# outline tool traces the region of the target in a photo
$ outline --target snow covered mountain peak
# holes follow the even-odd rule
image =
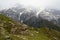
[[[56,16],[49,12],[45,10],[41,11],[38,15],[45,19],[52,20],[54,19],[55,20],[59,19],[56,17]]]
[[[60,18],[60,11],[59,10],[51,9],[40,9],[32,7],[25,7],[21,5],[17,5],[16,7],[10,8],[9,9],[5,11],[6,10],[2,11],[4,10],[0,11],[3,13],[7,13],[5,14],[14,18],[14,19],[18,17],[20,20],[21,15],[26,15],[28,17],[29,15],[29,19],[30,18],[32,14],[32,18],[34,16],[39,17],[39,16],[43,18],[43,19],[52,20],[58,20],[56,19]]]

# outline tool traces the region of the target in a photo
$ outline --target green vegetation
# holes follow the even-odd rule
[[[60,40],[60,32],[53,29],[49,29],[48,27],[44,27],[38,28],[34,27],[30,27],[22,23],[21,24],[9,18],[8,17],[1,14],[0,15],[0,40]]]

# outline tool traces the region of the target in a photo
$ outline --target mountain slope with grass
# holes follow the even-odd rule
[[[0,14],[0,40],[60,40],[60,32],[56,30],[52,29],[48,29],[50,28],[43,26],[45,27],[39,27],[41,28],[35,27],[31,27],[26,25],[22,23],[19,23],[15,21],[10,18],[7,17],[7,16]]]

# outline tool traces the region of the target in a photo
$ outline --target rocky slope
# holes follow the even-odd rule
[[[4,15],[0,14],[0,40],[60,40],[60,32],[56,30],[48,28],[47,26],[43,26],[39,28],[38,27],[31,27],[24,24],[22,23],[19,23]],[[51,27],[52,25],[50,25]],[[43,24],[40,24],[43,25]],[[51,23],[50,23],[51,24]],[[54,24],[53,25],[54,25]]]

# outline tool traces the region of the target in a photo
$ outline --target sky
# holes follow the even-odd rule
[[[36,8],[40,7],[42,9],[46,8],[49,7],[47,8],[59,9],[60,11],[60,0],[0,0],[0,10],[8,8],[15,6],[15,4],[21,4],[25,6],[29,6],[38,7]]]

